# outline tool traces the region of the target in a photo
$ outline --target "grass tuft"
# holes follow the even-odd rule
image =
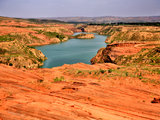
[[[64,76],[60,76],[62,77],[58,77],[54,78],[54,82],[59,82],[64,81]]]

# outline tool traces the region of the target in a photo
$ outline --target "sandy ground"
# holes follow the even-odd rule
[[[60,67],[49,69],[36,69],[32,70],[18,69],[4,65],[0,64],[0,118],[3,120],[160,120],[160,104],[152,104],[151,101],[155,97],[160,96],[160,86],[154,86],[149,84],[145,84],[141,82],[137,79],[120,77],[109,78],[106,80],[99,80],[94,78],[88,77],[78,77],[66,75],[63,74],[63,70],[69,67],[81,69],[97,69],[101,68],[105,69],[117,67],[117,66],[111,64],[99,65],[87,65],[83,64],[67,65]],[[53,82],[53,78],[64,75],[65,81],[61,82]]]

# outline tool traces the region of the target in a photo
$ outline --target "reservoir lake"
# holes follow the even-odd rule
[[[71,39],[65,42],[60,43],[56,44],[47,45],[43,46],[39,46],[35,48],[39,50],[48,58],[45,62],[44,60],[44,65],[40,68],[50,68],[65,65],[63,64],[68,64],[83,63],[90,64],[90,60],[96,55],[98,50],[103,47],[106,47],[105,38],[106,40],[107,36],[100,35],[93,33],[95,34],[95,38],[93,39]],[[80,33],[78,33],[73,34],[76,35]]]

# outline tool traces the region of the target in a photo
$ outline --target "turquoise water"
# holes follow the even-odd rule
[[[81,63],[79,62],[83,63],[90,64],[90,60],[94,57],[99,49],[103,47],[106,47],[106,43],[105,42],[106,36],[99,35],[95,34],[95,39],[71,39],[66,42],[61,43],[57,44],[48,45],[36,47],[36,49],[41,50],[43,53],[48,59],[45,61],[43,66],[41,67],[44,68],[50,68],[65,65],[63,64],[68,64]],[[79,33],[74,33],[77,34]]]

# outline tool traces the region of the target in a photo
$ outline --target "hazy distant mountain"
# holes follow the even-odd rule
[[[126,23],[130,22],[128,23],[133,22],[160,22],[160,16],[154,16],[138,17],[119,17],[109,16],[106,16],[102,17],[58,17],[48,18],[46,19],[51,19],[58,20],[66,22],[84,22],[89,23],[87,22],[92,23],[109,23],[124,22],[128,22]]]

